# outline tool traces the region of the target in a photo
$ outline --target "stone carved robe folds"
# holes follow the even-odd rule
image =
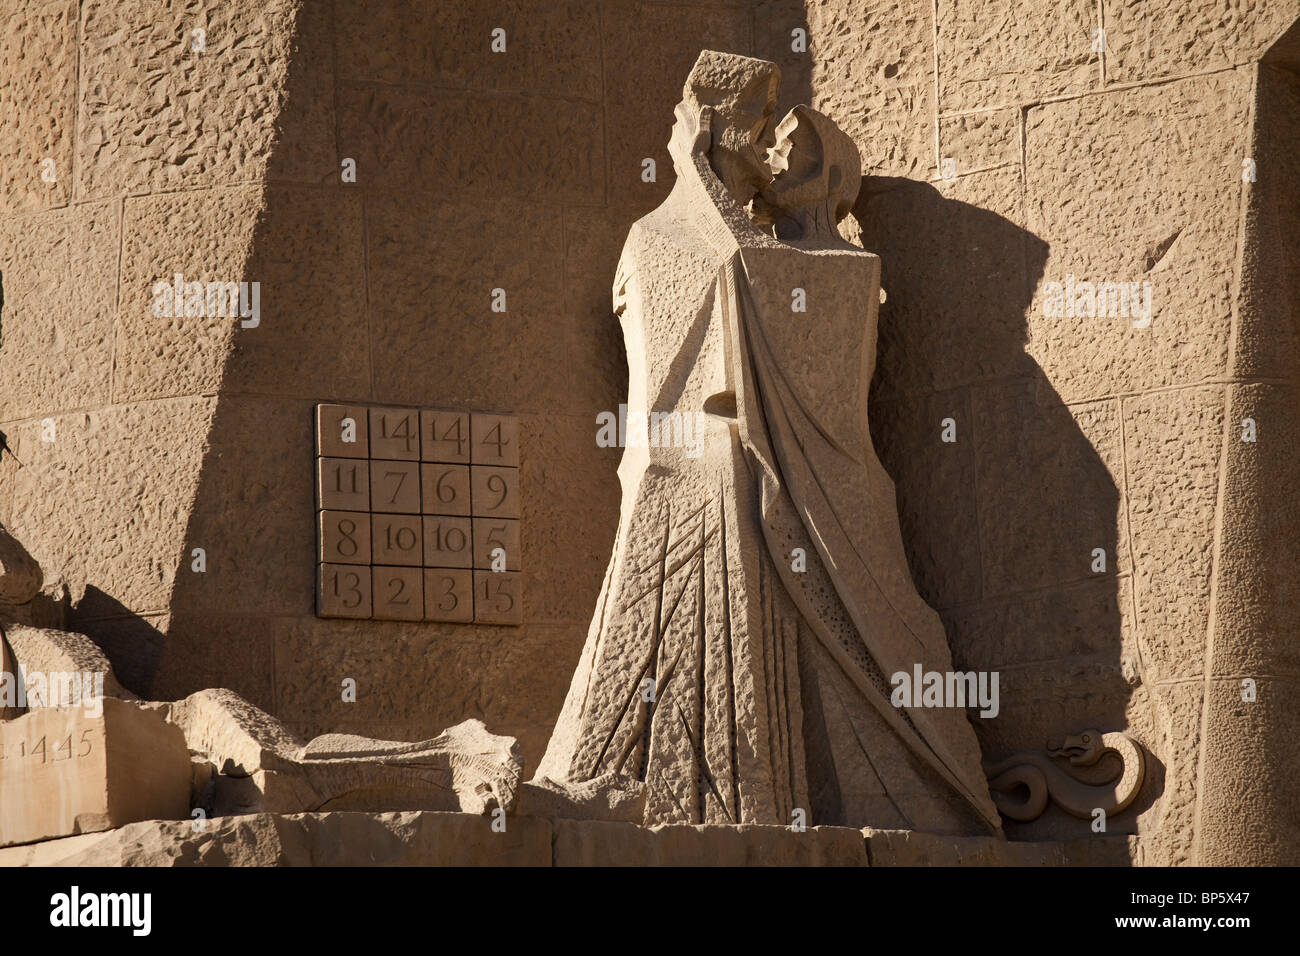
[[[629,408],[703,419],[702,450],[676,446],[627,447],[619,468],[624,503],[614,550],[583,653],[538,776],[579,783],[613,773],[645,782],[645,822],[791,824],[795,809],[805,810],[808,823],[968,832],[1000,826],[980,768],[979,745],[960,709],[893,708],[889,700],[891,673],[953,668],[942,624],[914,590],[904,555],[891,481],[875,456],[868,429],[866,395],[875,359],[880,259],[859,249],[796,249],[758,230],[722,187],[703,156],[673,141],[677,183],[665,203],[632,226],[613,289],[630,365]],[[791,312],[794,288],[806,291],[807,312]]]

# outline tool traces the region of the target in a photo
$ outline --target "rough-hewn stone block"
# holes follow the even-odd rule
[[[1122,495],[1123,470],[1118,401],[1066,406],[1040,381],[1028,380],[1016,383],[975,387],[971,390],[973,418],[970,434],[975,447],[980,525],[981,564],[986,596],[1124,572],[1129,565]]]
[[[873,438],[882,463],[895,482],[902,535],[912,574],[922,597],[933,606],[942,607],[977,600],[981,593],[979,534],[975,479],[976,469],[974,430],[967,389],[908,396],[899,400],[871,403],[870,410]],[[945,419],[954,419],[956,443],[941,441]]]
[[[1155,393],[1123,402],[1130,517],[1132,529],[1139,631],[1149,681],[1159,681],[1202,674],[1208,621],[1216,504],[1219,484],[1219,460],[1222,452],[1224,392],[1220,387]]]
[[[941,159],[953,159],[953,173],[961,175],[986,167],[1020,162],[1020,111],[1013,109],[997,109],[939,119],[939,149]]]
[[[541,4],[515,0],[490,5],[413,3],[408,0],[384,0],[362,4],[342,4],[337,7],[338,59],[343,80],[547,94],[598,102],[602,91],[598,11],[595,5],[581,0]],[[504,29],[505,52],[493,52],[493,30]]]
[[[0,208],[6,215],[66,204],[72,195],[72,138],[78,65],[77,44],[78,4],[69,0],[45,3],[6,3],[0,32],[0,74],[6,81],[0,88]]]
[[[0,226],[0,257],[4,300],[1,321],[5,386],[0,395],[0,421],[43,415],[67,408],[90,407],[108,403],[112,361],[120,229],[120,206],[117,202],[85,204],[18,219],[6,219]]]
[[[1030,110],[1027,120],[1029,230],[1051,242],[1051,252],[1029,314],[1029,350],[1067,401],[1204,381],[1225,371],[1229,335],[1230,291],[1238,230],[1241,161],[1248,140],[1249,76],[1235,72],[1045,105]],[[1135,328],[1145,318],[1110,314],[1048,315],[1047,282],[1067,284],[1073,275],[1075,282],[1149,284],[1150,326]],[[1206,273],[1205,263],[1225,264]],[[1124,117],[1116,135],[1117,116]]]
[[[260,395],[309,396],[361,396],[369,391],[372,357],[368,340],[363,247],[362,206],[359,195],[274,185],[266,190],[241,275],[229,277],[229,281],[246,280],[259,283],[260,316],[254,327],[251,319],[230,323],[235,348],[227,362],[223,393],[236,394],[246,391]],[[224,268],[240,267],[237,257]]]
[[[939,104],[941,112],[1019,104],[1054,95],[1083,92],[1100,86],[1098,56],[1093,52],[1094,30],[1099,26],[1097,5],[1089,0],[1068,0],[1058,4],[1003,6],[991,10],[982,0],[960,0],[938,4],[938,40]]]
[[[372,301],[372,348],[388,359],[375,367],[375,394],[382,400],[427,407],[502,409],[518,412],[549,407],[550,397],[562,394],[569,375],[560,247],[548,237],[555,224],[547,208],[534,206],[425,203],[403,196],[367,204],[370,287],[383,290],[382,300]],[[505,290],[506,313],[492,311],[493,289]],[[461,234],[464,222],[475,222],[473,234]]]
[[[152,292],[158,283],[176,284],[175,275],[182,274],[182,283],[204,282],[203,313],[207,312],[206,282],[237,283],[252,279],[245,270],[262,206],[262,191],[252,187],[148,197],[126,201],[112,398],[123,401],[215,392],[220,384],[229,347],[241,319],[237,316],[184,315],[184,303],[173,303],[172,315],[154,315],[155,303],[165,312],[166,294]],[[214,311],[229,311],[224,301],[214,301]]]
[[[671,7],[617,0],[601,7],[601,41],[606,69],[605,105],[609,195],[625,202],[656,204],[667,194],[673,182],[672,163],[667,151],[674,105],[681,99],[682,82],[702,48],[744,54],[750,52],[752,10],[740,8]],[[654,158],[657,174],[655,183],[642,182],[642,160]],[[644,37],[655,36],[661,41],[647,45]]]
[[[1106,70],[1109,83],[1128,83],[1224,68],[1258,59],[1274,39],[1300,15],[1300,6],[1291,0],[1244,4],[1226,4],[1210,0],[1187,0],[1174,4],[1156,4],[1135,0],[1108,0],[1105,6],[1107,49]]]
[[[134,611],[158,611],[166,608],[179,567],[191,574],[185,530],[199,477],[200,457],[212,412],[213,399],[186,398],[111,407],[107,409],[52,416],[50,430],[39,420],[25,422],[10,431],[10,440],[17,440],[18,455],[27,466],[16,473],[12,531],[42,565],[68,585],[76,604],[90,585],[101,590],[122,607]],[[194,544],[216,549],[212,541]],[[95,520],[87,518],[93,501]],[[53,441],[42,441],[43,434],[53,435]]]
[[[881,256],[885,302],[880,306],[878,360],[874,385],[876,397],[925,389],[949,389],[961,384],[1038,374],[1025,352],[1027,329],[1025,309],[1047,253],[1047,244],[1024,231],[1019,172],[1009,167],[932,184],[901,180],[867,180],[856,207],[864,247]]]
[[[77,196],[91,198],[247,182],[263,177],[275,137],[275,125],[288,66],[295,5],[287,0],[277,0],[251,5],[233,5],[213,0],[183,6],[174,0],[161,4],[152,0],[98,0],[85,4],[81,14],[81,83],[77,112]],[[195,51],[193,29],[203,29],[203,52]],[[223,229],[203,230],[202,236],[218,237]]]
[[[405,198],[412,190],[441,194],[468,194],[480,197],[587,201],[604,192],[604,165],[601,109],[588,103],[521,95],[369,86],[344,86],[339,93],[340,152],[357,160],[357,184],[364,188],[399,192]],[[491,155],[492,162],[482,162],[483,155]]]
[[[38,709],[18,719],[0,723],[0,752],[7,763],[0,779],[0,846],[119,827],[136,821],[157,818],[183,819],[188,816],[191,781],[190,761],[183,734],[156,713],[129,702],[104,697],[100,715],[81,707]]]

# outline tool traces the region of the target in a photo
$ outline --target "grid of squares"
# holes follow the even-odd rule
[[[318,548],[317,615],[322,617],[521,625],[518,419],[511,416],[473,412],[322,404],[316,406],[316,468]]]

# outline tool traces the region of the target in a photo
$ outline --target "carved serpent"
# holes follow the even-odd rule
[[[1115,732],[1103,734],[1095,730],[1087,730],[1078,735],[1067,737],[1059,748],[1048,747],[1047,754],[1036,752],[1021,752],[996,763],[986,763],[984,767],[994,801],[1000,813],[1014,820],[1025,821],[1035,819],[1045,810],[1049,796],[1070,814],[1086,819],[1091,818],[1094,810],[1101,807],[1108,816],[1126,809],[1137,796],[1144,778],[1145,764],[1142,748],[1125,734]],[[1108,752],[1117,754],[1122,762],[1121,772],[1112,782],[1098,785],[1088,784],[1069,775],[1053,757],[1068,757],[1072,766],[1093,766]],[[1028,799],[1021,801],[1012,799],[1011,792],[1020,787],[1028,789]]]

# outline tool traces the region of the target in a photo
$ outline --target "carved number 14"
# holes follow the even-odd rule
[[[460,456],[464,454],[464,445],[467,439],[462,434],[462,420],[458,417],[454,419],[454,424],[446,429],[441,439],[443,441],[455,441],[457,445],[456,455]]]

